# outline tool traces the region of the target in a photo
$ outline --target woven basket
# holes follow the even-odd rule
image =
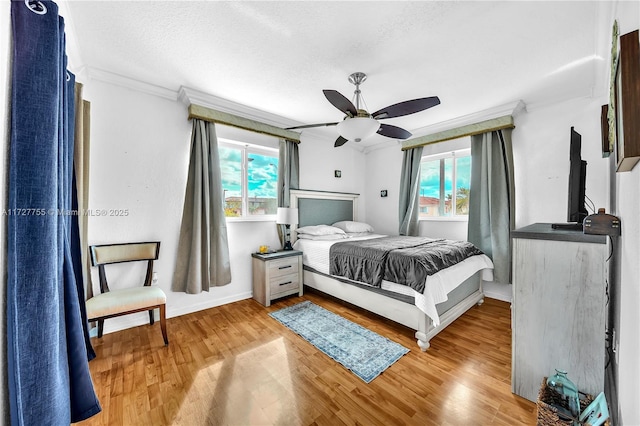
[[[542,382],[537,401],[537,426],[548,426],[573,425],[573,420],[563,420],[558,414],[557,405],[569,410],[568,402],[556,391],[547,385],[547,377],[544,377]],[[595,398],[591,395],[580,392],[580,411],[582,412]],[[610,426],[609,419],[603,425]]]

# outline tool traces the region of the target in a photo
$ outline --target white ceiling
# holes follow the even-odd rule
[[[351,100],[354,88],[346,79],[354,71],[367,72],[368,80],[360,87],[369,112],[408,99],[438,95],[442,104],[417,114],[383,121],[420,134],[423,127],[520,100],[530,105],[577,96],[589,96],[606,67],[609,31],[602,15],[607,6],[603,2],[477,1],[464,2],[444,1],[339,2],[313,1],[67,1],[65,5],[71,61],[74,68],[105,71],[173,90],[187,87],[286,118],[285,122],[304,124],[339,121],[343,115],[323,97],[322,89],[336,89]],[[323,129],[332,140],[337,136],[335,128]],[[374,135],[373,143],[389,139]]]

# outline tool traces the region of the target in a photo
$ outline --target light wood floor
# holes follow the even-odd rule
[[[321,294],[308,292],[305,296],[282,299],[267,309],[251,299],[167,320],[170,346],[164,347],[159,324],[143,326],[106,335],[92,340],[97,356],[89,365],[103,411],[81,425],[341,425],[535,425],[536,405],[513,394],[510,389],[511,339],[509,304],[489,299],[481,306],[474,307],[432,340],[430,349],[424,354],[415,343],[412,330]],[[304,300],[309,300],[409,348],[410,352],[367,385],[366,383],[266,314]]]

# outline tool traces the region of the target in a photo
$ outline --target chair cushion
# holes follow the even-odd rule
[[[134,288],[118,289],[95,296],[86,301],[87,319],[93,319],[125,312],[166,303],[166,295],[161,289],[155,286],[145,286]]]

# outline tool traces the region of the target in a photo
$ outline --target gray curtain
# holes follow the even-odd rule
[[[88,211],[89,188],[90,128],[90,102],[83,99],[83,84],[76,82],[75,87],[75,133],[74,156],[74,168],[76,179],[78,214],[82,270],[82,274],[85,288],[86,299],[93,297],[93,291],[91,275],[91,266],[89,254],[88,231],[88,215],[82,214]]]
[[[181,291],[192,294],[208,291],[210,287],[227,285],[231,282],[230,258],[229,253],[223,194],[216,133],[214,124],[202,120],[194,119],[192,132],[190,161],[176,265],[172,286],[172,291]]]
[[[415,236],[419,236],[419,198],[420,168],[423,146],[404,151],[400,184],[399,201],[399,235]]]
[[[296,142],[281,139],[279,143],[278,181],[277,183],[278,187],[277,199],[278,207],[290,207],[290,189],[299,189],[299,162],[298,143]],[[285,225],[278,225],[278,232],[281,244],[284,244]]]
[[[471,136],[471,153],[472,159],[469,203],[468,240],[474,244],[492,258],[494,265],[494,281],[498,283],[509,283],[511,268],[511,245],[510,232],[514,226],[515,215],[512,142],[511,137],[511,129],[507,129],[478,135]]]

